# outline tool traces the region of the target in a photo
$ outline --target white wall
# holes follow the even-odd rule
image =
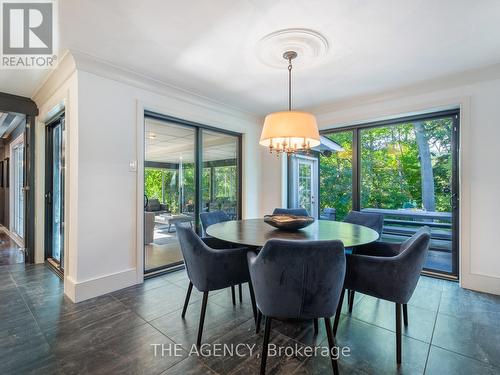
[[[250,218],[271,212],[274,207],[286,205],[286,173],[284,160],[271,155],[258,144],[261,119],[178,89],[173,88],[78,54],[61,59],[60,66],[34,96],[41,111],[37,126],[37,144],[36,259],[43,262],[43,121],[61,104],[66,105],[67,147],[65,234],[65,293],[74,300],[79,301],[142,281],[142,182],[143,128],[143,113],[145,109],[221,128],[243,133],[243,217]],[[500,69],[494,71],[497,76],[488,80],[483,75],[480,82],[446,85],[440,88],[434,84],[421,86],[418,90],[405,90],[314,109],[322,129],[409,114],[461,106],[461,223],[460,234],[461,260],[461,282],[464,287],[500,294],[500,251],[496,244],[496,213],[500,211],[500,174],[496,165],[500,152],[498,147],[500,108],[497,103],[500,96]],[[138,172],[129,172],[130,161],[138,161]]]
[[[66,294],[76,302],[131,285],[142,281],[143,273],[142,217],[143,191],[142,177],[144,109],[220,128],[243,133],[243,217],[248,218],[259,216],[261,151],[258,141],[260,134],[260,122],[257,118],[203,98],[162,84],[81,55],[73,55],[77,67],[72,77],[58,89],[53,88],[42,95],[37,103],[47,112],[51,106],[44,101],[54,103],[54,96],[61,100],[70,97],[66,87],[74,87],[77,91],[77,104],[68,115],[77,116],[77,120],[67,123],[69,141],[67,142],[68,154],[74,154],[73,163],[67,166],[73,177],[69,186],[69,199],[73,199],[73,209],[65,216],[68,227],[66,251],[70,254],[65,285]],[[138,163],[138,171],[129,171],[129,164],[132,160]],[[71,79],[76,79],[78,84],[71,86]],[[39,210],[43,211],[43,206],[38,205]],[[38,143],[38,150],[44,147]],[[50,95],[49,91],[58,91]]]
[[[36,154],[35,169],[35,263],[44,263],[44,224],[45,196],[45,123],[61,110],[65,109],[66,128],[65,137],[66,144],[65,163],[65,211],[64,246],[65,250],[64,267],[64,289],[66,294],[74,300],[75,295],[74,282],[77,278],[76,228],[77,224],[76,218],[78,198],[77,190],[70,188],[77,185],[77,162],[78,150],[77,146],[78,132],[78,85],[75,61],[70,54],[66,53],[62,57],[57,68],[38,89],[33,98],[39,109],[39,115],[36,120],[35,135],[36,139],[35,150]]]
[[[500,148],[498,144],[500,137],[500,68],[488,70],[488,78],[481,72],[476,75],[480,81],[472,83],[445,81],[439,89],[439,83],[434,82],[384,94],[340,103],[331,106],[310,109],[317,115],[321,129],[326,129],[417,113],[456,107],[461,107],[460,188],[461,192],[460,237],[460,271],[461,285],[466,288],[500,294],[500,245],[498,245],[498,212],[500,212],[500,170],[497,165],[500,158]],[[277,176],[285,173],[278,164],[264,163],[262,173],[266,176]],[[283,199],[278,196],[267,199],[267,207],[262,207],[263,211],[268,211]],[[467,80],[473,80],[474,76],[468,75]]]

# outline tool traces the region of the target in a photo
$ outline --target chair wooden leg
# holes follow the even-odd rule
[[[253,312],[254,320],[256,323],[257,319],[257,309],[253,287],[250,280],[249,282],[248,282],[248,283],[250,295],[252,308]]]
[[[396,309],[396,355],[397,365],[401,364],[402,350],[402,342],[401,311],[401,304],[395,303]]]
[[[265,319],[265,328],[263,345],[261,361],[260,374],[263,375],[265,374],[266,365],[268,353],[268,349],[269,339],[271,327],[271,322],[272,318],[266,316]]]
[[[185,317],[186,311],[189,303],[190,297],[192,291],[193,285],[191,281],[189,283],[188,290],[186,295],[184,304],[181,316],[183,318]]]
[[[231,287],[232,300],[232,304],[235,305],[236,305],[235,290],[235,288],[233,284]]]
[[[325,317],[324,319],[325,323],[325,326],[327,334],[329,348],[332,366],[333,372],[334,375],[338,375],[339,373],[338,363],[337,360],[334,355],[335,341],[332,331],[332,329],[331,322],[329,317]]]
[[[318,320],[316,317],[313,321],[314,325],[314,334],[317,335],[319,330],[318,327]]]
[[[339,299],[339,300],[335,316],[333,328],[333,335],[336,336],[337,331],[341,314],[342,307],[345,294],[346,290],[344,289],[343,288]]]
[[[259,310],[257,314],[256,329],[256,333],[257,335],[260,331],[260,326],[262,318],[262,314],[260,310]]]
[[[201,310],[200,317],[198,333],[197,342],[197,346],[199,347],[201,346],[201,342],[203,330],[205,316],[208,298],[208,294],[209,292],[208,291],[203,293],[203,297]]]
[[[354,302],[355,292],[351,290],[350,292],[349,290],[349,299],[348,297],[349,305],[349,314],[351,314],[353,309]]]
[[[239,302],[242,303],[242,284],[239,284]]]
[[[407,304],[403,304],[403,321],[405,326],[408,326],[408,313]]]

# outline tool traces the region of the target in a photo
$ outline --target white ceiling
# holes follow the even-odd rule
[[[177,164],[181,162],[188,163],[193,163],[195,156],[195,133],[193,129],[166,122],[146,119],[145,134],[145,160],[150,161],[172,163]],[[202,161],[209,161],[235,159],[238,157],[237,150],[237,138],[233,136],[206,130],[202,130],[202,136],[203,148]]]
[[[407,0],[403,1],[385,0],[217,0],[176,1],[154,0],[145,1],[129,0],[60,0],[61,47],[75,49],[160,80],[254,113],[261,114],[286,107],[286,67],[281,71],[263,65],[256,57],[255,48],[257,41],[268,33],[285,28],[296,27],[316,30],[328,39],[330,46],[329,54],[316,66],[294,71],[294,103],[297,108],[313,106],[345,98],[379,92],[500,62],[500,0]],[[27,72],[0,71],[0,90],[29,96],[43,76]]]

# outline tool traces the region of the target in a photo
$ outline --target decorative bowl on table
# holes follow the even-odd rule
[[[264,222],[278,229],[286,231],[295,231],[306,227],[312,224],[316,220],[312,217],[308,216],[282,215],[264,215]]]

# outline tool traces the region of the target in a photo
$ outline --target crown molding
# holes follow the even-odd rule
[[[364,105],[374,104],[398,99],[405,97],[415,96],[441,90],[453,89],[457,87],[470,85],[476,83],[500,79],[500,63],[496,64],[483,67],[419,82],[414,84],[400,87],[376,93],[356,96],[349,98],[319,105],[308,108],[309,111],[319,116],[327,116],[331,113],[336,111],[349,109]]]
[[[76,70],[76,64],[74,58],[69,51],[65,51],[62,55],[56,68],[50,71],[42,82],[34,91],[32,98],[35,103],[40,107],[45,102],[67,81]]]
[[[70,52],[75,62],[77,71],[84,71],[90,73],[147,91],[178,100],[209,110],[229,116],[255,125],[259,123],[259,117],[253,114],[243,110],[212,99],[188,90],[178,87],[131,70],[108,62],[80,51],[72,50]]]
[[[76,71],[82,71],[93,74],[144,90],[177,100],[215,112],[220,113],[246,123],[256,125],[261,124],[261,117],[248,112],[190,91],[183,89],[116,65],[79,51],[73,50],[67,50],[62,56],[56,69],[50,71],[45,79],[35,91],[31,98],[40,106]]]

